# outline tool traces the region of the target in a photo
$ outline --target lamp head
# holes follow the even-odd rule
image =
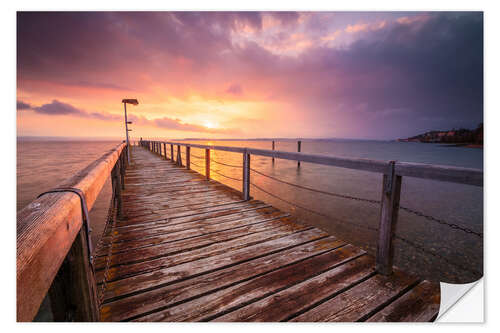
[[[122,103],[128,104],[137,105],[139,104],[137,100],[138,99],[122,99]]]

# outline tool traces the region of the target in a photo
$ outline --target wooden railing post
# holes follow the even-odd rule
[[[122,206],[121,191],[123,188],[122,179],[119,173],[120,173],[120,169],[122,168],[118,162],[117,162],[112,170],[111,177],[112,175],[112,189],[114,194],[117,201],[117,216],[121,217],[122,215],[122,210],[123,212]]]
[[[395,162],[390,160],[389,165],[389,173],[383,175],[383,183],[381,203],[381,209],[379,227],[379,232],[376,261],[376,266],[377,272],[384,275],[388,275],[392,274],[393,256],[393,237],[398,217],[402,177],[395,174],[394,170]]]
[[[182,167],[182,158],[180,146],[181,145],[177,145],[177,165],[181,167]]]
[[[121,185],[120,187],[123,191],[125,188],[125,172],[126,166],[125,168],[126,160],[126,154],[121,153],[119,160],[120,164],[118,166],[119,169]],[[118,164],[118,160],[117,163]]]
[[[243,196],[243,200],[249,200],[250,198],[250,156],[251,155],[244,151],[243,156],[243,186],[242,190]]]
[[[88,247],[86,230],[83,226],[77,235],[52,284],[48,292],[54,321],[63,322],[73,321],[80,322],[94,322],[99,321],[100,317],[96,283],[93,269],[90,264],[90,259],[88,256]]]
[[[170,158],[173,163],[174,160],[174,153],[173,144],[170,144],[171,156]]]
[[[165,160],[169,159],[167,157],[167,152],[166,143],[163,143],[164,150],[165,156],[164,155]]]
[[[297,152],[299,152],[300,154],[301,150],[301,142],[300,139],[297,143],[298,147],[297,145]],[[300,167],[300,160],[298,160],[297,163],[297,167]]]
[[[272,144],[272,149],[274,152],[275,148],[275,142],[273,139]],[[274,156],[273,158],[272,156],[272,162],[274,165],[275,160]]]
[[[186,146],[186,169],[190,170],[190,146]]]
[[[209,180],[210,178],[210,149],[205,149],[205,167],[206,179]]]

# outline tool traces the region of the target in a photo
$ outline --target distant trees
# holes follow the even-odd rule
[[[448,143],[466,143],[483,144],[483,123],[480,123],[476,129],[472,130],[462,128],[460,129],[454,129],[447,131],[432,131],[416,136],[407,139],[401,140],[404,141],[435,142]]]

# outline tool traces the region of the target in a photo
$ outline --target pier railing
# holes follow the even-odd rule
[[[250,200],[250,184],[268,194],[290,204],[302,209],[308,209],[280,198],[250,182],[250,170],[268,177],[296,187],[326,194],[375,203],[380,205],[380,217],[379,221],[376,260],[376,268],[379,273],[387,275],[392,274],[392,265],[394,253],[392,241],[396,238],[416,247],[411,241],[395,236],[395,228],[400,208],[411,213],[416,213],[412,209],[399,206],[400,200],[402,177],[404,176],[483,187],[483,171],[478,169],[405,162],[347,158],[315,154],[238,147],[194,144],[177,142],[142,140],[138,144],[174,162],[179,166],[183,166],[181,147],[185,147],[185,167],[190,170],[191,160],[191,148],[204,149],[205,175],[210,180],[210,150],[217,150],[242,154],[242,179],[237,179],[223,175],[222,176],[241,182],[242,196],[244,200]],[[271,157],[274,163],[274,159],[282,159],[295,161],[299,162],[304,162],[378,173],[382,175],[382,187],[381,200],[371,200],[324,192],[296,184],[292,184],[261,173],[250,167],[251,155]],[[449,223],[430,217],[437,222],[465,232],[473,234],[482,238],[482,234],[461,226]],[[177,146],[176,155],[174,158],[174,146]],[[416,214],[424,216],[420,212]]]
[[[120,192],[124,185],[124,171],[127,165],[126,153],[128,148],[125,143],[121,143],[62,184],[57,188],[44,193],[17,214],[17,321],[30,321],[34,319],[46,294],[50,297],[51,309],[55,321],[98,321],[99,312],[90,238],[91,229],[88,222],[88,212],[93,206],[107,179],[111,175],[113,191],[112,205],[116,205],[117,214],[121,212]]]

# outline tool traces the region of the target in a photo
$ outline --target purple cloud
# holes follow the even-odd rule
[[[97,119],[105,121],[123,121],[123,116],[118,114],[113,114],[105,112],[89,112],[75,107],[67,103],[64,103],[54,99],[51,103],[44,104],[38,107],[32,106],[31,104],[20,101],[17,101],[18,110],[31,110],[37,113],[50,116],[57,116],[66,115],[84,118],[88,118]],[[132,121],[136,124],[140,125],[153,126],[161,128],[182,131],[213,133],[230,134],[238,134],[241,132],[237,129],[215,128],[209,128],[194,124],[184,123],[179,119],[174,119],[166,117],[151,120],[141,116],[129,115],[128,120]]]
[[[17,100],[17,110],[31,110],[32,108],[32,107],[29,103],[25,103],[22,101]]]
[[[89,115],[84,111],[74,107],[70,104],[64,103],[54,99],[51,103],[45,104],[39,107],[33,107],[32,109],[37,113],[49,115],[70,115],[85,116]]]
[[[243,93],[242,87],[238,84],[231,84],[226,90],[225,92],[230,94],[237,95],[242,95]]]

